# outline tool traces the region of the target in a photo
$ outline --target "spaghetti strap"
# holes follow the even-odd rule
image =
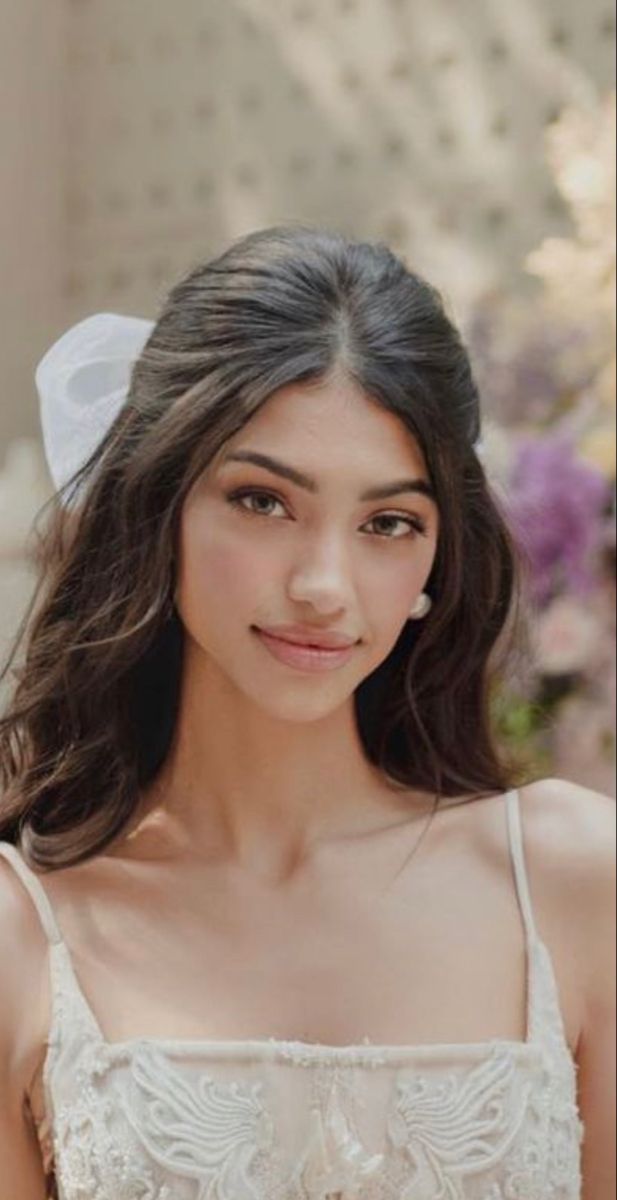
[[[507,815],[510,847],[518,898],[522,914],[529,945],[540,941],[534,917],[527,872],[525,858],[520,810],[520,795],[518,789],[513,789],[506,794]]]
[[[23,859],[21,855],[14,845],[4,841],[0,841],[0,853],[12,866],[29,893],[38,914],[45,933],[50,943],[55,944],[64,942],[54,915],[49,899],[39,879]]]

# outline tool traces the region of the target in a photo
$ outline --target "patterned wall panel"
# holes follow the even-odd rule
[[[144,0],[67,0],[72,14],[68,23],[66,90],[68,138],[65,207],[69,238],[63,300],[69,317],[102,305],[149,313],[160,290],[190,262],[250,228],[290,218],[331,223],[340,228],[387,239],[438,281],[461,307],[491,280],[505,277],[521,287],[520,257],[548,231],[563,231],[569,224],[544,162],[543,131],[565,101],[586,98],[613,81],[614,14],[608,1],[518,0],[513,6],[494,0],[302,0],[182,0],[172,6],[154,6]]]

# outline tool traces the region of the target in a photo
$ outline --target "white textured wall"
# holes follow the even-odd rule
[[[569,228],[543,159],[544,125],[563,103],[609,87],[614,77],[614,12],[608,0],[448,0],[225,0],[178,0],[171,6],[145,0],[3,0],[0,10],[0,129],[2,297],[0,442],[37,427],[31,376],[33,362],[64,324],[103,307],[151,315],[160,291],[186,266],[249,228],[289,217],[329,222],[350,231],[387,238],[446,289],[456,307],[495,278],[522,287],[521,257],[549,231]]]
[[[23,550],[33,514],[45,498],[48,484],[35,445],[17,436],[35,428],[35,409],[31,379],[34,364],[48,338],[60,330],[65,314],[62,292],[68,249],[63,198],[67,166],[65,152],[65,110],[67,79],[63,68],[67,35],[67,14],[62,3],[43,3],[39,0],[2,0],[0,11],[0,333],[0,656],[18,623],[32,587],[32,575]]]
[[[147,0],[79,0],[72,5],[69,56],[72,98],[68,197],[71,248],[64,293],[71,314],[106,297],[118,304],[151,309],[154,292],[190,261],[249,228],[289,217],[303,217],[391,240],[462,302],[488,281],[518,271],[521,255],[564,216],[544,162],[542,135],[545,124],[566,100],[581,99],[611,80],[608,0],[554,3],[550,0],[397,0],[182,0],[179,4],[155,7]]]
[[[63,197],[68,166],[66,158],[66,103],[71,84],[64,69],[68,22],[64,2],[43,3],[39,0],[2,0],[0,7],[0,290],[0,447],[5,448],[10,436],[33,429],[35,412],[30,378],[36,358],[48,338],[60,329],[65,313],[62,290],[69,250]]]

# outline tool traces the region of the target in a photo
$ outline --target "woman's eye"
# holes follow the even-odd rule
[[[405,516],[393,513],[389,514],[385,513],[371,519],[367,524],[375,526],[381,523],[386,525],[386,532],[377,532],[375,536],[383,540],[399,540],[403,537],[427,536],[427,524],[420,516]],[[268,506],[274,504],[284,507],[283,503],[277,495],[266,491],[253,489],[245,489],[230,494],[226,498],[230,504],[252,516],[265,517],[273,515]],[[403,533],[391,532],[392,528],[402,527]],[[250,507],[244,502],[251,502]]]
[[[405,531],[401,534],[379,534],[378,536],[384,537],[388,540],[398,540],[402,537],[418,534],[422,536],[427,536],[427,526],[423,519],[419,517],[404,517],[398,514],[384,514],[372,519],[370,523],[374,525],[380,522],[384,522],[402,526]]]
[[[230,504],[235,507],[247,512],[251,515],[262,516],[268,516],[272,514],[264,510],[264,508],[251,508],[242,503],[246,500],[253,500],[256,498],[267,503],[282,504],[281,500],[273,494],[268,492],[255,490],[246,490],[233,493],[227,497]]]

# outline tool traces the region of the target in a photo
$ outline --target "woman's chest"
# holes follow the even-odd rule
[[[286,887],[273,887],[243,871],[194,858],[160,861],[107,857],[49,877],[55,905],[85,991],[109,1039],[143,1036],[299,1039],[343,1046],[369,1037],[374,1043],[399,1045],[482,1041],[493,1037],[522,1040],[527,1032],[529,976],[525,933],[506,833],[502,798],[498,798],[445,811],[434,823],[414,858],[419,826],[414,821],[367,840],[324,849]],[[536,921],[552,955],[568,1042],[575,1052],[581,1024],[582,990],[562,917],[562,900],[545,888],[541,853],[533,857],[531,883]],[[537,842],[528,829],[528,844]]]
[[[368,1037],[373,1043],[400,1045],[483,1041],[494,1037],[520,1041],[526,1037],[527,972],[524,933],[515,895],[499,871],[459,860],[439,869],[430,855],[409,879],[390,887],[393,859],[382,863],[372,878],[357,869],[357,863],[340,861],[338,872],[317,874],[282,895],[196,870],[166,878],[133,875],[131,882],[100,889],[85,907],[66,899],[63,923],[81,985],[109,1040],[142,1036],[231,1040],[275,1037],[337,1045],[356,1043]]]

